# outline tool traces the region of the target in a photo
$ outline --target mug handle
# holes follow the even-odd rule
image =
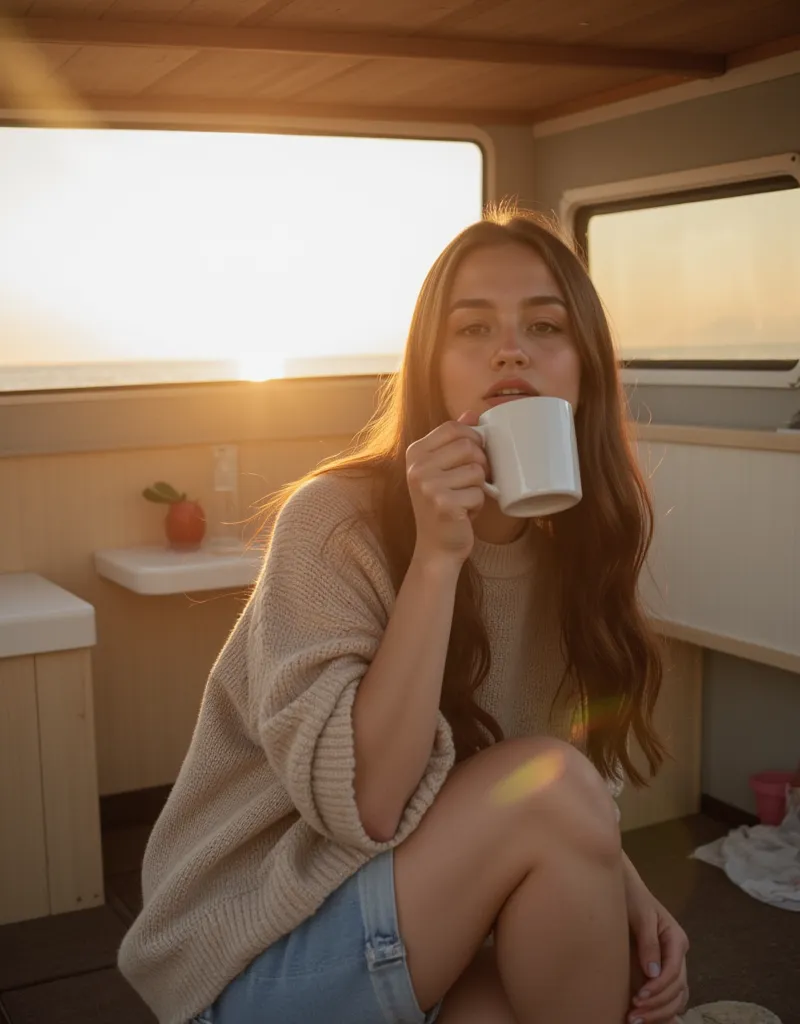
[[[476,426],[471,426],[471,429],[479,435],[482,447],[486,450],[486,443],[487,427],[483,423]],[[497,501],[499,501],[500,496],[498,488],[493,484],[486,481],[482,484],[483,489],[486,493]]]

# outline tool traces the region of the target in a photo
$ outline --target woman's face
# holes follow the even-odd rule
[[[439,365],[443,397],[450,418],[455,419],[468,410],[480,414],[495,405],[527,395],[539,395],[564,398],[577,410],[580,386],[580,362],[564,297],[552,274],[536,251],[522,243],[508,243],[477,248],[464,258],[456,274],[448,301]],[[519,392],[503,396],[500,391]]]

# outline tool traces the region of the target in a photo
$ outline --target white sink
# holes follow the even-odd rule
[[[41,576],[31,573],[0,574],[0,657],[12,657],[83,648],[96,645],[95,613],[93,606]]]
[[[162,595],[221,589],[248,587],[257,578],[264,556],[261,550],[244,550],[231,553],[220,553],[207,549],[185,552],[174,551],[164,547],[151,546],[134,548],[101,550],[95,553],[95,567],[98,574],[136,593],[147,595]]]

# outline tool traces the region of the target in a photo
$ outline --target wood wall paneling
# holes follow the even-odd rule
[[[38,572],[91,603],[95,609],[99,644],[92,652],[99,787],[102,795],[172,782],[188,745],[208,672],[239,612],[246,593],[222,592],[154,598],[135,595],[95,575],[92,552],[101,548],[164,543],[162,507],[144,501],[140,489],[163,478],[211,507],[212,459],[210,446],[86,453],[66,456],[35,456],[0,461],[0,480],[15,477],[16,500],[11,505],[25,513],[18,522],[19,555],[0,547],[6,562],[1,569]],[[246,442],[239,445],[241,519],[252,515],[262,498],[348,444],[349,436],[266,442]]]
[[[655,538],[649,561],[651,574],[642,577],[642,594],[655,616],[800,658],[800,458],[795,452],[708,447],[690,444],[639,443],[639,456],[653,492],[656,518]]]

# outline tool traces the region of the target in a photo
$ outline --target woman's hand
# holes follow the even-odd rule
[[[632,1024],[640,1021],[644,1024],[674,1024],[676,1016],[686,1010],[689,998],[686,958],[689,947],[688,937],[678,923],[648,890],[626,858],[626,893],[631,934],[633,967],[640,970],[632,972],[633,1000],[627,1019]]]
[[[427,435],[409,446],[406,455],[407,479],[417,527],[416,554],[424,558],[446,556],[462,563],[471,553],[474,541],[471,519],[483,506],[485,495],[482,485],[485,481],[488,463],[479,438],[469,425],[478,423],[477,414],[463,413],[457,422],[449,421],[437,427]]]

